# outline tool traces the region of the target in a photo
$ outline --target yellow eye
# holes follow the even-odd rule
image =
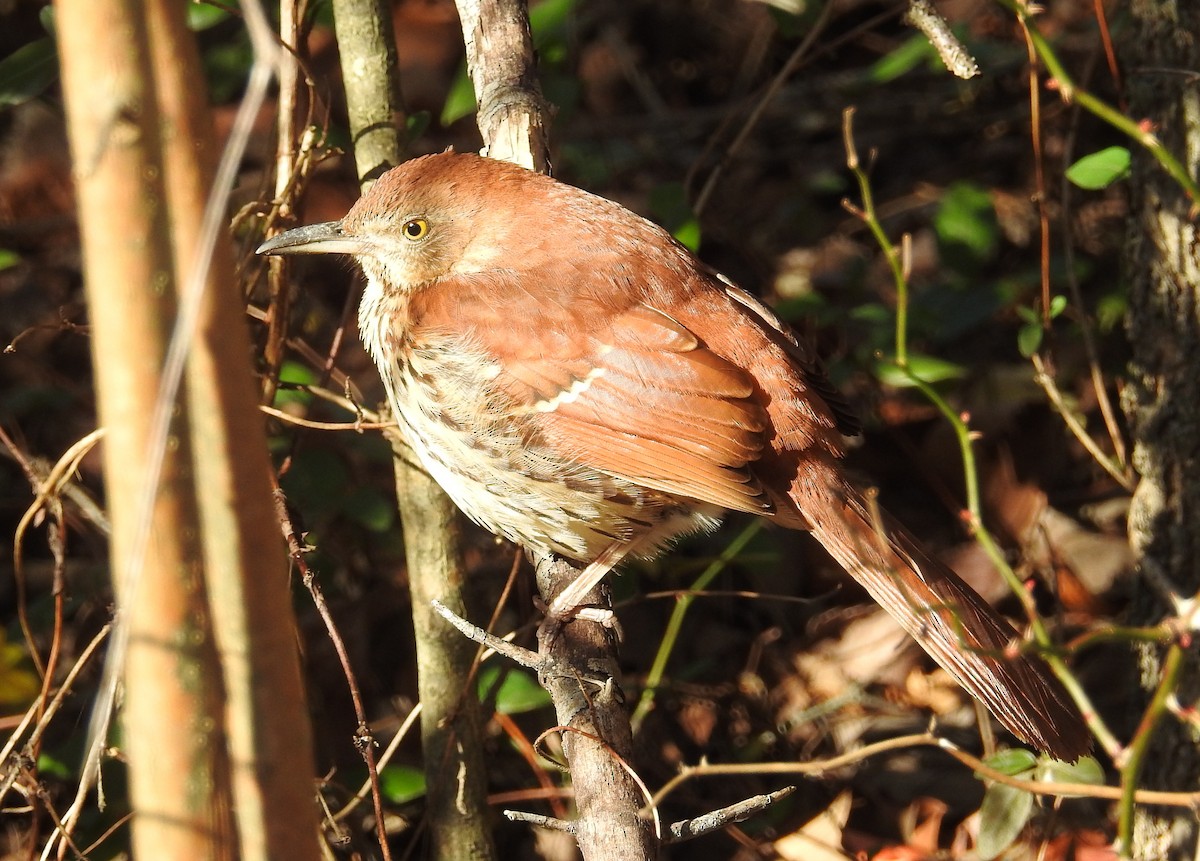
[[[419,218],[406,221],[402,228],[402,232],[405,238],[411,241],[418,241],[424,238],[429,232],[429,223],[424,219]]]

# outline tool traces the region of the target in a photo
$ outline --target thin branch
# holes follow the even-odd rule
[[[930,0],[909,0],[909,8],[904,18],[906,22],[922,32],[937,52],[948,71],[962,79],[970,79],[980,74],[980,69],[974,58],[954,34],[946,20],[939,14]]]

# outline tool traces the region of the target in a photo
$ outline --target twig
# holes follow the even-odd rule
[[[1071,432],[1092,457],[1117,483],[1131,493],[1136,486],[1135,481],[1105,454],[1067,406],[1053,379],[1048,372],[1040,355],[1035,353],[1030,357],[1035,370],[1034,379],[1046,394],[1051,403]]]
[[[466,620],[449,609],[440,601],[435,599],[430,603],[434,610],[468,638],[522,666],[541,674],[572,675],[570,668],[557,662],[553,659],[516,645]]]
[[[1170,647],[1162,664],[1161,677],[1130,744],[1116,761],[1120,774],[1122,792],[1120,797],[1118,821],[1118,842],[1127,853],[1134,845],[1133,840],[1135,803],[1139,796],[1138,784],[1154,732],[1162,718],[1168,713],[1168,701],[1177,691],[1186,653],[1182,646],[1175,644]]]
[[[48,503],[59,495],[77,469],[80,462],[103,437],[105,432],[103,428],[98,428],[72,444],[40,482],[35,483],[35,499],[27,508],[14,531],[13,546],[13,570],[17,596],[17,616],[30,655],[36,669],[43,678],[47,676],[46,669],[37,650],[34,635],[27,616],[23,545],[25,534],[32,522]],[[14,448],[6,434],[2,438]],[[31,481],[36,481],[36,475],[29,474]]]
[[[756,518],[745,528],[697,578],[686,592],[680,594],[671,615],[645,682],[643,691],[630,720],[635,735],[652,708],[666,670],[666,666],[679,635],[684,620],[696,594],[702,592],[730,564],[761,529],[765,521]]]
[[[1014,13],[1028,34],[1034,49],[1057,84],[1060,94],[1064,101],[1073,101],[1147,150],[1184,191],[1190,200],[1193,211],[1200,205],[1200,188],[1177,158],[1165,148],[1157,136],[1086,90],[1078,88],[1045,38],[1031,20],[1031,13],[1024,3],[1013,0],[999,0]]]
[[[304,557],[305,551],[297,537],[287,510],[286,500],[282,491],[276,483],[274,490],[277,517],[282,529],[292,563],[301,574],[301,580],[309,592],[315,607],[326,628],[327,635],[336,652],[345,677],[357,724],[354,736],[354,743],[366,765],[376,820],[376,828],[382,857],[387,861],[391,858],[387,839],[386,824],[375,755],[376,742],[370,731],[361,695],[345,644],[329,610],[319,583]]]
[[[79,674],[88,663],[102,642],[106,639],[112,628],[112,623],[103,626],[83,650],[78,657],[52,699],[44,708],[33,730],[25,744],[25,748],[34,748],[40,743],[41,737],[60,708],[68,693],[72,691],[74,683]],[[10,736],[0,753],[0,762],[4,772],[0,779],[0,800],[12,785],[19,771],[15,763],[9,762],[21,737],[42,706],[42,700],[28,708],[20,725]]]
[[[787,80],[791,77],[808,55],[831,17],[834,4],[827,3],[822,5],[820,13],[807,33],[778,74],[773,77],[734,138],[724,149],[721,161],[711,171],[696,199],[693,209],[697,216],[703,211],[715,188],[725,166],[730,163],[757,125],[767,107]]]
[[[788,786],[772,792],[755,796],[701,816],[675,823],[668,827],[668,836],[665,842],[669,844],[681,843],[727,827],[732,824],[742,822],[760,813],[778,801],[791,795],[795,790],[795,786]]]
[[[377,759],[377,769],[383,769],[395,753],[422,712],[422,705],[418,702],[409,712],[387,746]],[[367,779],[341,809],[331,815],[332,820],[336,822],[342,820],[351,813],[374,789],[372,779],[369,774]]]
[[[954,34],[946,21],[937,11],[929,0],[909,0],[909,8],[904,18],[905,22],[920,30],[939,54],[948,71],[962,79],[970,79],[980,74],[980,69],[974,58]]]
[[[365,430],[382,430],[395,428],[395,422],[325,422],[305,419],[265,405],[260,405],[260,411],[285,423],[310,429],[328,431],[348,431],[361,432]]]

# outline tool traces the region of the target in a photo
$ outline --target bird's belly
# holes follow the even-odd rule
[[[391,404],[420,462],[460,509],[477,524],[538,554],[555,553],[580,562],[590,562],[614,542],[633,543],[635,555],[651,555],[679,535],[713,528],[719,521],[720,508],[672,496],[559,457],[544,446],[529,443],[512,422],[482,406],[471,409],[452,408],[428,386],[409,377],[389,392]]]

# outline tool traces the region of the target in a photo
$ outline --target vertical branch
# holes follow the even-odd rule
[[[355,162],[360,183],[364,188],[402,159],[402,143],[398,130],[404,126],[405,116],[399,89],[397,52],[391,17],[391,4],[382,0],[334,0],[333,7]]]
[[[461,515],[431,477],[414,463],[411,450],[398,439],[393,439],[397,489],[404,532],[416,643],[419,691],[422,708],[421,732],[427,787],[426,811],[432,844],[427,857],[441,861],[496,858],[488,825],[487,780],[479,705],[472,684],[473,645],[442,620],[433,609],[434,599],[466,616],[467,588],[461,550]]]
[[[1164,166],[1163,153],[1180,153],[1175,170],[1164,173],[1141,151],[1133,151],[1124,268],[1129,287],[1127,328],[1131,349],[1128,382],[1121,395],[1134,443],[1131,461],[1140,474],[1128,516],[1129,538],[1139,562],[1139,581],[1129,611],[1131,623],[1151,626],[1183,614],[1190,617],[1200,583],[1200,485],[1195,476],[1195,454],[1200,445],[1200,392],[1193,358],[1200,349],[1200,321],[1197,317],[1196,286],[1200,281],[1200,226],[1197,222],[1197,175],[1200,171],[1200,95],[1193,80],[1167,70],[1200,68],[1200,46],[1192,35],[1200,30],[1200,10],[1193,4],[1149,0],[1132,5],[1120,45],[1132,118],[1159,147],[1148,151]],[[1141,702],[1150,704],[1122,772],[1127,794],[1121,817],[1122,858],[1194,859],[1200,828],[1194,815],[1162,808],[1133,808],[1128,798],[1139,781],[1163,789],[1195,789],[1200,763],[1195,727],[1186,720],[1156,720],[1155,713],[1162,681],[1178,674],[1179,684],[1167,695],[1181,703],[1194,703],[1200,693],[1200,649],[1190,634],[1185,642],[1165,649],[1158,643],[1140,643],[1136,650]]]
[[[205,283],[187,283],[203,266],[206,202],[216,174],[217,151],[207,107],[195,83],[203,77],[195,41],[186,28],[183,9],[172,0],[152,0],[146,4],[162,124],[171,144],[165,151],[166,198],[178,280],[190,289],[203,289],[195,339],[186,367],[195,470],[205,478],[197,487],[212,622],[219,650],[228,706],[228,751],[233,765],[231,786],[243,859],[316,859],[318,839],[310,729],[296,646],[297,633],[289,596],[287,559],[272,500],[266,436],[250,364],[250,340],[235,279],[231,245],[222,230],[211,250]],[[223,206],[208,216],[221,217]]]
[[[416,643],[419,694],[423,712],[421,724],[426,780],[426,815],[432,845],[428,857],[445,861],[494,858],[489,827],[481,718],[471,682],[472,646],[434,614],[432,603],[435,599],[465,615],[467,600],[460,546],[459,513],[434,481],[412,461],[412,452],[397,439],[393,441],[398,505],[403,528]],[[395,49],[389,5],[381,0],[335,0],[334,11],[359,181],[364,187],[401,160],[401,148],[396,122],[402,118]]]
[[[638,816],[644,801],[643,790],[632,771],[632,730],[620,688],[616,641],[610,630],[593,621],[576,620],[564,626],[555,637],[541,637],[539,653],[574,669],[571,675],[545,678],[544,683],[552,696],[562,733],[562,744],[571,772],[579,818],[571,826],[585,860],[657,858],[659,841],[651,822]],[[537,82],[526,4],[520,0],[457,0],[466,45],[468,66],[479,105],[477,119],[487,155],[544,171],[548,162],[548,145],[545,133],[547,110]],[[548,606],[581,572],[563,559],[541,559],[538,566],[538,588]],[[597,585],[582,603],[608,606],[607,588]]]
[[[456,0],[464,36],[468,71],[472,80],[477,102],[477,121],[484,143],[484,154],[496,159],[509,161],[545,173],[549,165],[547,123],[549,112],[538,83],[526,3],[521,0]]]
[[[284,0],[280,4],[280,37],[285,49],[281,53],[278,73],[279,93],[279,109],[277,113],[275,199],[279,209],[278,216],[286,223],[292,215],[289,188],[292,184],[296,163],[297,136],[296,129],[299,66],[294,52],[299,50],[300,21],[304,0]],[[291,302],[291,286],[288,272],[290,265],[286,257],[277,256],[267,259],[267,274],[269,298],[265,343],[263,353],[266,370],[263,380],[263,403],[273,404],[278,384],[280,368],[284,359]]]
[[[163,146],[150,61],[148,29],[139,4],[123,0],[63,0],[58,4],[60,49],[92,331],[92,352],[100,420],[108,430],[104,450],[105,482],[113,526],[110,554],[126,651],[115,649],[111,660],[124,662],[124,746],[129,762],[131,799],[138,813],[132,829],[135,853],[143,857],[235,858],[238,853],[229,818],[229,799],[222,778],[228,771],[220,733],[222,720],[215,653],[205,618],[204,574],[190,459],[187,412],[180,406],[169,426],[170,442],[159,465],[147,452],[153,451],[162,368],[176,306],[170,237],[164,217]]]

